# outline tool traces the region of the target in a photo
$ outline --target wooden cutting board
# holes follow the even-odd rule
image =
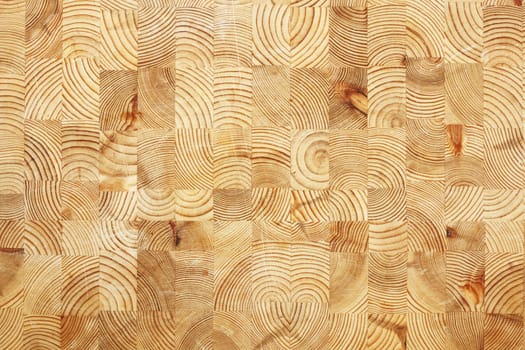
[[[0,350],[269,349],[477,350],[523,349],[525,152],[523,130],[524,110],[525,10],[518,0],[0,0]]]

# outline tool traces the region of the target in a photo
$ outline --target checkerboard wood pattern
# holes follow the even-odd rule
[[[524,283],[524,68],[525,10],[518,0],[0,0],[0,350],[22,350],[305,349],[414,349],[523,349]]]

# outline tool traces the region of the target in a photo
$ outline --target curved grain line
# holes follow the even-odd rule
[[[51,257],[41,256],[26,256],[24,263],[24,296],[25,294],[24,307],[25,313],[30,314],[39,314],[44,315],[55,314],[60,315],[62,306],[59,292],[57,293],[61,288],[62,280],[60,273],[60,257],[55,256]]]
[[[131,311],[136,310],[137,264],[137,258],[135,253],[124,251],[114,251],[112,252],[103,252],[100,257],[100,286],[99,284],[100,305],[101,309],[114,311],[121,310]]]
[[[442,251],[446,250],[446,242],[443,231],[446,231],[444,223],[440,222],[419,222],[409,221],[409,229],[411,233],[407,242],[409,251],[417,252],[420,251]]]
[[[24,12],[25,6],[32,5],[36,5],[32,2],[28,2],[30,3],[26,5],[26,1],[20,0],[1,0],[0,2],[0,6],[2,9],[3,13],[8,14],[17,14],[21,12]]]
[[[524,144],[521,129],[490,129],[486,128],[484,140],[485,145],[484,160],[483,165],[485,172],[485,185],[487,188],[516,189],[521,189],[523,181],[522,169]]]
[[[361,40],[368,41],[368,56],[369,64],[375,66],[386,66],[403,65],[405,54],[405,48],[407,39],[406,20],[406,6],[401,4],[393,3],[380,6],[369,6],[368,11],[368,37]]]
[[[62,47],[61,43],[62,37],[62,2],[58,1],[46,1],[44,2],[31,0],[26,2],[26,16],[25,27],[26,57],[37,58],[60,58],[62,54]],[[2,3],[1,10],[5,13],[6,5]]]
[[[408,60],[407,65],[407,112],[409,117],[413,119],[426,118],[436,118],[441,117],[444,111],[445,103],[445,95],[443,89],[445,78],[443,67],[443,58],[431,58],[429,59],[422,59]]]
[[[175,167],[176,185],[176,189],[190,189],[194,188],[209,189],[213,189],[213,161],[212,142],[210,133],[206,130],[195,130],[179,129],[176,131],[175,144],[176,151],[175,156],[176,169]]]
[[[483,188],[459,187],[447,188],[446,201],[446,216],[447,220],[452,222],[457,221],[479,221],[483,216]]]
[[[0,246],[7,248],[12,248],[21,247],[23,243],[24,227],[25,222],[22,220],[0,220],[0,233],[1,231],[0,240]]]
[[[139,175],[138,180],[138,186],[141,190],[145,188],[158,190],[169,189],[173,188],[175,184],[175,180],[173,175],[176,165],[174,162],[175,150],[175,133],[170,130],[149,130],[141,133],[138,143],[138,166],[137,170]]]
[[[98,328],[99,330],[99,339],[98,343],[101,348],[114,349],[132,349],[137,347],[137,336],[136,313],[132,312],[101,312],[99,316]]]
[[[497,7],[487,7],[483,9],[483,39],[484,45],[482,58],[484,63],[491,66],[511,66],[509,67],[519,66],[522,62],[522,13],[520,7],[510,6],[499,6]]]
[[[24,302],[24,296],[27,291],[24,283],[25,273],[24,258],[23,249],[15,248],[5,248],[0,254],[0,264],[3,283],[0,289],[0,305],[3,310],[13,309],[22,307]],[[0,321],[2,317],[0,312]]]
[[[140,251],[138,258],[138,279],[137,292],[138,306],[139,310],[158,311],[168,310],[175,306],[175,262],[172,255],[167,252],[158,252]]]
[[[199,221],[211,219],[213,215],[213,195],[211,190],[177,190],[175,200],[175,213],[177,220],[182,220]]]
[[[25,30],[24,29],[25,15],[23,6],[21,11],[10,13],[10,6],[12,10],[21,10],[15,6],[17,1],[13,1],[5,7],[5,0],[2,3],[2,9],[6,8],[7,12],[2,17],[2,27],[4,28],[0,36],[0,42],[2,49],[0,53],[0,60],[2,63],[0,70],[3,74],[24,74],[28,61],[24,61],[25,49],[24,42]],[[24,6],[25,2],[21,4]]]
[[[404,187],[405,181],[405,166],[406,151],[404,146],[405,140],[405,133],[399,130],[393,129],[390,132],[383,128],[381,132],[369,133],[368,146],[368,187],[373,188],[400,188]]]
[[[447,255],[446,265],[447,283],[447,291],[451,299],[455,302],[451,310],[464,311],[480,311],[484,301],[485,279],[485,270],[484,272],[485,260],[484,255],[480,252],[470,252],[466,254],[462,252],[449,252]]]
[[[138,115],[140,122],[140,126],[147,129],[171,129],[175,127],[175,93],[176,77],[175,70],[167,68],[163,69],[158,69],[152,68],[150,69],[139,70],[138,77],[138,109],[142,112]]]
[[[61,255],[61,245],[60,234],[62,228],[60,222],[54,221],[26,221],[24,232],[24,249],[27,254],[36,255]]]
[[[484,104],[483,98],[483,93],[481,93],[481,89],[484,83],[484,79],[483,72],[486,72],[481,65],[467,64],[449,64],[445,66],[446,72],[445,85],[446,107],[452,114],[456,116],[462,121],[467,124],[474,125],[479,125],[483,118],[483,109],[481,108]],[[472,89],[463,87],[468,87],[476,87]]]
[[[208,331],[212,325],[212,314],[211,314],[197,315],[193,315],[199,317],[198,319],[194,319],[188,320],[188,322],[184,324],[184,332],[176,335],[177,342],[180,349],[191,349],[197,344],[204,349],[213,349],[213,340],[212,333]]]
[[[255,331],[251,328],[251,320],[245,315],[241,313],[218,312],[214,314],[214,331],[213,335],[214,341],[214,349],[220,350],[237,349],[242,349],[251,346],[253,343],[254,335]]]
[[[101,52],[101,66],[109,70],[127,69],[131,70],[136,69],[137,65],[137,14],[135,11],[123,10],[119,11],[105,10],[101,10],[101,35],[102,39]]]
[[[62,221],[62,233],[61,240],[62,254],[66,256],[82,255],[85,256],[93,256],[98,254],[100,248],[99,229],[98,221]]]
[[[515,315],[486,314],[484,321],[484,346],[490,348],[501,350],[512,348],[520,346],[522,337],[521,331],[523,323],[522,317]]]
[[[136,192],[104,192],[100,192],[99,207],[100,219],[107,220],[132,220],[136,218],[137,198]]]
[[[291,212],[292,220],[298,222],[306,222],[329,221],[330,217],[330,206],[328,192],[326,191],[307,191],[292,191],[292,205]]]
[[[33,220],[57,220],[61,218],[61,196],[59,183],[55,181],[33,181],[26,183],[25,194],[26,219]]]
[[[89,120],[98,121],[99,107],[99,65],[97,60],[89,58],[76,58],[74,59],[65,59],[63,66],[63,79],[64,83],[63,90],[63,103],[64,119],[69,120]]]
[[[372,314],[368,316],[369,329],[368,327],[368,347],[372,349],[386,349],[403,348],[406,342],[407,332],[406,315],[400,314]]]
[[[290,270],[292,294],[292,301],[299,303],[324,303],[328,302],[329,296],[329,275],[328,271],[329,261],[329,252],[327,244],[323,242],[315,242],[301,243],[303,242],[291,245],[291,261]]]
[[[283,303],[288,301],[291,290],[290,281],[290,268],[289,263],[291,253],[286,243],[276,242],[266,242],[261,241],[254,243],[253,247],[252,270],[252,292],[253,300],[257,302],[269,302],[274,301]]]
[[[251,193],[249,190],[239,189],[217,189],[213,191],[214,211],[213,210],[214,219],[224,221],[232,221],[251,220],[252,211],[251,204]]]
[[[496,68],[485,68],[483,72],[484,82],[484,125],[493,128],[503,128],[514,127],[521,125],[522,97],[522,75],[520,69],[505,67],[498,67]]]
[[[446,264],[445,255],[438,253],[410,253],[408,263],[408,302],[410,310],[415,312],[428,314],[435,313],[440,313],[446,310],[448,296],[445,288],[446,282]]]
[[[366,311],[367,307],[368,279],[368,263],[366,255],[362,254],[330,253],[330,312],[333,314],[358,314]]]
[[[445,189],[442,182],[428,182],[414,183],[410,183],[407,187],[407,215],[411,221],[421,222],[425,222],[425,221],[437,223],[442,221],[444,213],[443,194]]]
[[[254,128],[251,135],[252,145],[251,163],[252,165],[252,187],[282,187],[288,185],[290,176],[290,131],[284,128]]]
[[[523,195],[521,191],[511,190],[485,190],[484,195],[484,208],[485,220],[501,220],[518,221],[523,218],[523,209],[522,205]]]
[[[323,131],[301,131],[295,133],[292,142],[295,145],[292,148],[291,161],[292,177],[294,188],[303,189],[321,190],[329,187],[329,166],[328,145],[329,147],[328,133]]]
[[[482,12],[482,7],[475,3],[466,2],[464,3],[448,3],[446,8],[447,28],[445,32],[445,38],[452,52],[452,60],[455,62],[465,63],[480,62],[482,47],[479,40],[481,36],[483,19]]]
[[[163,7],[159,8],[153,7],[146,7],[140,9],[138,16],[138,66],[142,68],[156,68],[171,67],[175,65],[176,45],[176,13],[174,7]]]
[[[359,314],[355,315],[351,314],[330,314],[330,330],[329,347],[335,349],[363,349],[367,347],[367,333],[368,323],[366,314]]]
[[[213,58],[213,51],[214,37],[213,32],[214,14],[211,9],[201,8],[177,8],[175,33],[176,41],[176,63],[178,67],[205,67],[211,65]]]
[[[387,221],[402,221],[406,219],[406,198],[405,188],[393,189],[378,189],[370,190],[368,194],[368,213],[370,220]]]
[[[62,259],[62,270],[64,273],[61,296],[63,305],[63,315],[97,315],[99,304],[98,286],[99,278],[99,257],[69,256]]]
[[[246,189],[251,187],[251,134],[247,129],[233,129],[217,131],[213,133],[214,160],[214,188]]]
[[[118,221],[111,221],[101,221],[99,226],[97,229],[100,239],[100,246],[102,250],[112,251],[132,249],[137,249],[137,238],[138,234],[136,225],[134,222]]]
[[[366,67],[368,64],[368,49],[367,28],[367,8],[339,7],[333,7],[330,11],[330,26],[329,30],[330,36],[330,52],[332,63],[337,66],[354,67]],[[390,36],[393,32],[388,32]],[[383,26],[386,23],[382,22]]]
[[[234,256],[230,258],[220,265],[216,267],[216,278],[214,286],[214,303],[215,307],[225,311],[244,310],[249,309],[252,302],[251,295],[245,291],[252,291],[252,274],[246,271],[251,271],[252,265],[252,258],[251,254],[244,252],[240,252]]]
[[[367,205],[367,195],[365,191],[339,190],[331,190],[329,196],[330,208],[331,212],[330,217],[332,221],[362,221],[367,220],[368,216]]]
[[[63,53],[66,58],[73,57],[98,57],[100,49],[100,9],[98,5],[88,0],[81,0],[79,1],[66,1],[64,5],[62,38],[63,42]]]
[[[273,221],[285,221],[289,219],[290,207],[290,197],[287,189],[273,188],[254,188],[252,191],[252,196],[251,200],[252,204],[252,216],[254,220]]]
[[[522,281],[523,267],[520,255],[508,253],[488,253],[486,260],[486,280],[485,301],[484,308],[487,313],[494,313],[517,314],[522,310],[522,298],[523,286]]]
[[[291,91],[290,89],[291,115],[292,128],[304,130],[308,129],[327,129],[328,117],[328,97],[326,93],[329,87],[328,82],[325,78],[324,72],[317,69],[295,69],[291,71],[290,79]]]
[[[47,121],[43,122],[27,121],[25,124],[25,175],[27,180],[54,180],[61,176],[61,150],[60,148],[62,135],[60,122],[56,121]]]
[[[2,200],[0,206],[0,219],[5,220],[20,220],[24,219],[24,195],[20,193],[11,193],[9,194],[2,194],[0,197]]]
[[[215,128],[232,128],[236,127],[243,128],[251,127],[252,93],[251,85],[252,75],[251,69],[239,67],[234,68],[228,68],[216,69],[214,73],[214,107],[213,124]]]
[[[99,134],[98,123],[94,122],[83,121],[81,122],[62,122],[62,129],[61,151],[62,161],[62,176],[63,180],[80,182],[93,181],[99,182]]]
[[[369,229],[369,250],[372,251],[390,253],[398,253],[406,251],[406,242],[408,237],[407,232],[407,223],[402,221],[395,222],[383,221],[379,221],[377,222],[370,222]]]
[[[429,120],[424,119],[422,120],[409,120],[407,123],[407,138],[408,142],[407,153],[407,166],[409,175],[415,180],[430,180],[439,181],[445,179],[445,159],[443,149],[444,147],[445,125],[442,120],[433,119]]]
[[[488,252],[523,252],[523,247],[522,243],[523,239],[522,234],[524,226],[522,222],[504,222],[493,221],[485,223],[486,230],[485,239],[486,248]]]
[[[406,116],[405,96],[406,84],[405,70],[401,68],[378,68],[369,70],[368,79],[369,100],[368,113],[368,122],[370,127],[376,127],[383,128],[392,127],[400,127],[404,125]]]
[[[288,67],[282,66],[252,66],[253,77],[252,82],[253,98],[254,96],[253,105],[254,104],[252,113],[254,126],[286,126],[290,109],[289,90],[290,85],[289,76],[289,71]]]
[[[175,318],[171,312],[156,312],[154,313],[145,313],[139,314],[138,321],[138,329],[142,330],[139,334],[138,339],[139,347],[145,350],[168,349],[176,349],[175,337],[171,334],[176,330]]]
[[[408,37],[407,54],[412,57],[443,57],[443,46],[445,26],[445,7],[440,3],[430,2],[413,2],[407,9],[407,27]]]
[[[254,24],[252,28],[253,52],[253,63],[256,65],[288,65],[290,58],[290,36],[289,29],[290,11],[288,6],[254,5],[252,12],[252,23]]]
[[[137,118],[140,113],[137,106],[137,82],[138,76],[136,71],[122,71],[102,71],[100,77],[100,122],[102,130],[116,130],[133,131],[136,127]]]
[[[250,67],[252,62],[251,6],[233,6],[228,2],[228,6],[222,6],[218,7],[214,17],[214,36],[214,67],[223,68],[231,66],[239,66]]]
[[[295,7],[291,8],[290,23],[291,62],[293,67],[301,68],[312,67],[324,67],[328,62],[328,55],[329,51],[328,44],[329,31],[328,27],[329,19],[329,11],[325,8],[316,7],[306,8]]]
[[[0,329],[4,330],[2,331],[3,336],[2,341],[4,346],[8,349],[15,349],[20,347],[23,337],[23,310],[19,308],[4,308],[0,310]]]
[[[70,316],[64,316],[61,320],[61,346],[65,348],[78,346],[83,349],[90,349],[98,347],[98,319],[94,317]]]
[[[26,315],[24,318],[23,348],[31,349],[32,348],[52,349],[60,348],[60,325],[61,327],[60,316],[42,315]]]
[[[62,116],[62,91],[61,87],[62,81],[62,69],[60,61],[53,59],[44,59],[40,60],[28,60],[27,65],[25,84],[25,104],[26,102],[25,115],[25,119],[40,120],[50,119],[59,120]]]
[[[122,132],[110,131],[100,132],[100,153],[99,157],[100,187],[100,191],[131,191],[136,188],[137,178],[137,138],[134,134]]]
[[[98,208],[98,183],[83,183],[69,182],[63,181],[61,185],[62,217],[67,220],[82,220],[86,221],[91,220],[97,220],[99,215]]]
[[[176,97],[175,101],[176,121],[177,128],[189,128],[193,129],[200,128],[212,128],[213,104],[213,87],[212,89],[213,76],[212,71],[207,69],[177,69],[176,76]]]
[[[369,257],[368,300],[368,311],[376,313],[393,312],[406,309],[406,295],[407,281],[406,258],[406,254],[378,253],[371,253]]]
[[[439,314],[432,314],[420,313],[414,314],[410,313],[408,316],[408,327],[411,331],[408,333],[407,340],[407,347],[412,348],[423,349],[432,347],[438,345],[446,344],[446,339],[447,335],[446,331],[447,327],[445,314],[437,313]]]

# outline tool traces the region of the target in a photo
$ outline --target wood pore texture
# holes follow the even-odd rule
[[[456,350],[524,349],[524,95],[525,9],[519,0],[0,0],[0,350],[134,350],[193,349],[242,350],[375,349]]]

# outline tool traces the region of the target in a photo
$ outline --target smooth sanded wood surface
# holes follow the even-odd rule
[[[0,0],[0,350],[40,350],[287,349],[460,350],[523,349],[524,255],[524,110],[525,10],[519,0],[29,0]]]

